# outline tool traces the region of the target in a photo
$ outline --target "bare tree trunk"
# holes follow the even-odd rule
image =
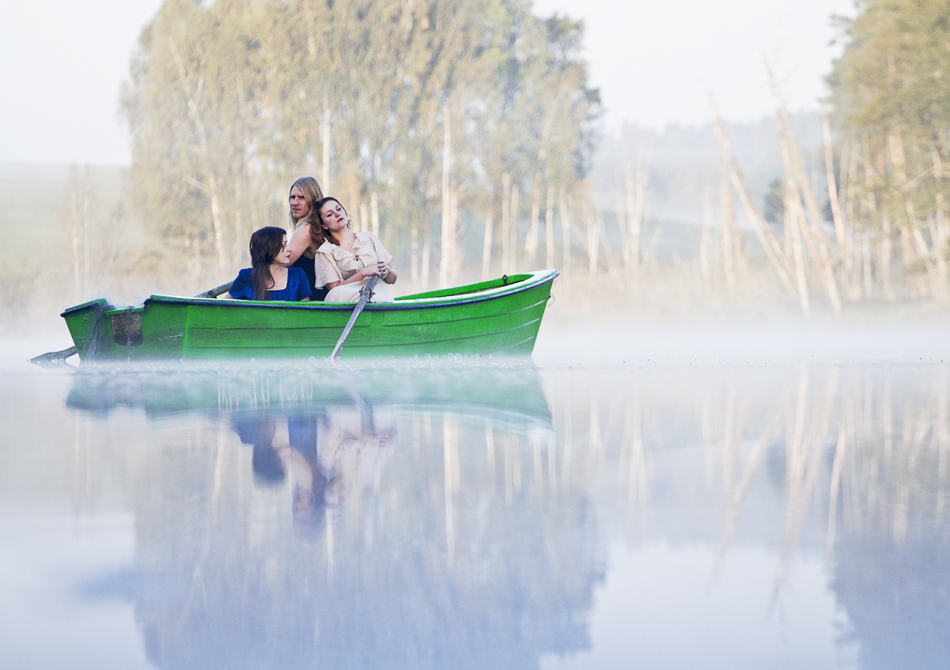
[[[452,259],[448,273],[450,285],[456,285],[460,272],[461,266],[463,262],[462,250],[458,240],[459,222],[459,215],[458,192],[452,190],[450,204],[451,228],[453,234]]]
[[[813,232],[802,207],[802,217],[799,227],[804,242],[815,264],[817,271],[835,313],[841,313],[841,304],[827,242],[822,229],[822,223],[805,170],[791,131],[790,122],[777,90],[776,84],[772,78],[772,83],[776,101],[776,118],[780,136],[781,150],[788,186],[786,190],[786,209],[789,205],[789,198],[798,199],[796,206],[803,199],[809,211],[815,228]]]
[[[89,252],[90,224],[90,188],[91,174],[89,166],[84,169],[83,180],[83,203],[82,226],[83,268],[83,277],[82,286],[83,292],[87,292],[90,287],[90,256]]]
[[[699,275],[702,282],[702,287],[708,288],[713,279],[712,273],[711,252],[711,208],[708,188],[704,191],[703,202],[703,216],[701,226],[701,232],[698,263],[699,267]]]
[[[371,194],[371,206],[372,228],[372,232],[376,237],[381,239],[380,234],[380,222],[377,191],[373,191]]]
[[[79,210],[79,179],[78,170],[75,165],[71,167],[70,178],[71,183],[70,212],[70,226],[72,242],[73,272],[73,284],[75,289],[80,289],[81,274],[80,255],[80,233]]]
[[[889,215],[885,213],[882,218],[881,257],[881,271],[882,281],[886,298],[890,301],[894,301],[895,297],[891,281],[892,238],[891,240],[892,230]]]
[[[555,264],[554,257],[554,190],[552,185],[548,183],[547,188],[547,192],[545,216],[545,234],[546,268],[553,268]]]
[[[840,312],[840,302],[827,240],[822,227],[823,223],[805,167],[803,159],[795,141],[790,120],[776,81],[770,68],[769,77],[776,106],[776,118],[780,137],[788,153],[788,166],[785,171],[794,178],[804,203],[803,214],[807,210],[815,229],[812,234],[807,217],[802,222],[802,231],[807,233],[804,240],[808,243],[813,234],[818,254],[814,258],[820,274],[824,279],[831,303],[836,312]]]
[[[517,271],[517,259],[515,251],[518,247],[517,243],[519,214],[519,198],[520,192],[518,184],[514,184],[511,191],[510,234],[509,248],[511,251],[509,255],[509,264],[507,272],[512,273]]]
[[[846,225],[845,249],[843,253],[845,262],[845,271],[849,284],[849,298],[858,300],[861,291],[859,274],[861,262],[858,258],[858,250],[855,238],[856,233],[854,213],[856,189],[855,185],[858,157],[858,149],[855,145],[850,151],[846,176],[841,189],[845,196],[845,209],[848,213],[844,218]]]
[[[623,171],[625,158],[621,157],[621,163],[616,167],[615,174],[615,211],[620,238],[621,250],[621,256],[624,267],[628,270],[630,269],[630,259],[629,228],[628,224],[629,218],[629,214],[625,197],[625,183]],[[625,151],[621,148],[621,152]]]
[[[410,276],[410,280],[415,286],[420,280],[420,261],[419,238],[418,223],[412,223],[410,232],[411,238],[411,253]]]
[[[839,302],[837,287],[834,277],[832,260],[827,238],[823,228],[823,220],[819,211],[812,187],[805,170],[803,160],[792,135],[790,125],[786,125],[787,133],[787,141],[791,149],[792,165],[798,174],[796,181],[801,191],[804,203],[814,228],[813,235],[817,243],[818,258],[822,264],[824,272],[830,277],[829,290],[833,290],[835,297],[832,302]],[[808,225],[807,218],[802,225]]]
[[[232,259],[233,266],[240,266],[242,251],[249,239],[243,228],[243,211],[244,203],[243,184],[247,170],[247,159],[250,142],[246,120],[247,116],[247,104],[241,67],[236,67],[237,89],[239,104],[239,114],[242,130],[241,152],[237,168],[237,173],[234,179],[234,239]]]
[[[636,273],[640,270],[641,260],[641,240],[643,221],[645,212],[646,174],[642,149],[638,149],[635,168],[631,164],[629,158],[625,153],[623,159],[623,169],[626,200],[625,205],[627,220],[625,247],[625,260],[629,269]]]
[[[365,231],[370,230],[369,221],[369,215],[367,206],[365,202],[361,203],[359,208],[360,214],[360,230]]]
[[[194,273],[194,277],[195,283],[199,282],[202,278],[203,269],[200,246],[200,240],[197,235],[192,234],[189,241],[193,251],[193,260],[192,264]]]
[[[567,206],[566,196],[564,188],[562,184],[559,188],[559,210],[562,227],[562,245],[563,257],[562,272],[567,275],[570,267],[571,259],[571,242],[572,230],[569,213]]]
[[[883,240],[885,236],[890,237],[890,222],[882,217],[881,254],[881,266],[878,272],[885,297],[889,300],[894,300],[893,290],[890,283],[890,239],[885,246]],[[876,198],[873,188],[873,171],[869,154],[864,164],[865,183],[864,188],[864,206],[869,224],[877,219],[878,213]],[[870,271],[872,255],[871,250],[871,241],[869,237],[869,231],[865,231],[865,243],[867,247],[866,271],[865,275],[866,295],[870,296],[871,292],[867,290],[868,282],[873,280],[873,275]],[[868,142],[866,149],[870,155],[872,145]],[[886,265],[884,261],[886,255]]]
[[[938,192],[935,197],[935,213],[933,219],[932,237],[934,241],[934,249],[937,261],[937,284],[939,293],[945,298],[947,293],[947,282],[950,271],[947,258],[948,234],[945,212],[944,194]]]
[[[935,205],[931,236],[933,241],[934,253],[936,257],[937,277],[937,285],[939,294],[945,298],[948,290],[947,281],[950,274],[947,255],[950,238],[945,213],[945,200],[942,192],[943,164],[938,147],[932,144],[931,151],[933,161],[936,186]]]
[[[530,220],[530,226],[525,248],[525,258],[529,268],[534,266],[538,243],[539,235],[540,200],[541,178],[541,173],[536,171],[532,188],[532,198]]]
[[[421,265],[421,281],[424,289],[428,289],[430,284],[431,252],[431,236],[428,229],[428,224],[426,224],[426,229],[423,230],[423,239]]]
[[[728,184],[728,178],[724,169],[721,174],[720,187],[721,211],[721,230],[723,265],[726,286],[731,289],[736,287],[735,264],[733,253],[733,245],[734,215],[731,191]]]
[[[442,252],[440,257],[439,286],[444,287],[449,285],[451,267],[454,262],[455,233],[452,218],[451,170],[452,166],[452,142],[450,116],[448,104],[443,107],[443,129],[442,182],[442,202],[441,235]]]
[[[483,281],[489,279],[490,275],[490,265],[493,230],[493,213],[491,196],[489,196],[488,212],[486,218],[483,240],[481,277]]]
[[[899,185],[898,194],[903,193],[903,199],[907,216],[907,220],[898,220],[898,228],[900,236],[902,264],[906,268],[913,266],[917,259],[914,247],[912,226],[916,228],[916,217],[913,206],[906,194],[906,190],[909,185],[906,169],[906,161],[903,146],[902,134],[899,129],[895,129],[885,137],[885,149],[893,174]]]
[[[235,199],[234,224],[234,232],[235,238],[233,247],[234,251],[232,257],[233,266],[239,266],[241,257],[242,243],[244,237],[242,227],[242,202],[243,198],[242,191],[242,183],[243,177],[240,173],[234,180]]]
[[[806,316],[810,311],[810,302],[805,269],[805,260],[802,242],[802,232],[804,215],[798,195],[787,181],[786,185],[785,210],[785,225],[789,227],[790,231],[798,292],[801,308]]]
[[[502,176],[502,184],[503,188],[502,201],[502,224],[501,231],[502,253],[502,272],[507,273],[510,263],[510,241],[511,237],[510,230],[511,206],[510,208],[511,192],[510,176],[506,171]]]
[[[323,98],[322,150],[322,181],[321,186],[324,194],[331,192],[330,175],[330,162],[332,130],[331,125],[331,110],[326,92],[325,92]]]
[[[226,266],[225,248],[223,234],[223,227],[221,219],[219,197],[219,191],[216,178],[213,174],[209,172],[208,177],[208,182],[211,199],[211,210],[214,233],[214,241],[218,259],[218,264],[220,269],[224,270]],[[209,160],[208,170],[211,169]]]
[[[584,221],[587,231],[588,271],[589,277],[593,280],[596,276],[599,259],[599,227],[596,219],[591,212],[591,206],[582,207]]]
[[[834,168],[834,161],[829,117],[825,108],[822,112],[822,122],[827,186],[839,256],[843,256],[846,246],[846,233],[845,228],[846,224],[841,209],[839,199],[839,190],[835,179]]]
[[[729,173],[732,184],[748,217],[752,223],[757,236],[769,261],[778,275],[783,284],[792,295],[797,295],[788,270],[788,263],[786,255],[765,222],[739,170],[731,145],[725,133],[716,109],[713,104],[713,126],[719,147],[722,160]]]

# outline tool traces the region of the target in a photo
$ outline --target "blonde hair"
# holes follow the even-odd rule
[[[293,215],[293,210],[289,208],[288,215],[291,226],[294,230],[302,223],[310,223],[319,222],[319,217],[316,212],[316,204],[324,197],[322,189],[317,179],[311,176],[305,176],[297,179],[291,186],[288,193],[288,198],[294,187],[298,187],[301,191],[305,199],[310,206],[310,210],[307,215],[296,220]]]

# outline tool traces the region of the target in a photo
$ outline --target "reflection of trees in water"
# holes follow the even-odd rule
[[[929,532],[909,535],[899,543],[886,528],[877,533],[843,534],[835,552],[836,563],[832,587],[839,602],[848,613],[852,625],[846,634],[860,641],[862,666],[869,670],[877,668],[897,668],[934,669],[947,667],[950,651],[950,546],[945,523]]]
[[[947,521],[947,470],[950,445],[950,407],[946,377],[942,373],[933,388],[885,383],[867,387],[847,413],[848,421],[839,445],[850,452],[835,460],[834,475],[840,474],[839,508],[829,515],[829,543],[833,543],[834,573],[832,588],[851,619],[851,634],[861,641],[861,664],[868,668],[945,668],[950,658],[950,525]]]
[[[400,416],[398,444],[388,469],[375,487],[358,488],[316,540],[304,544],[294,536],[287,493],[252,488],[249,450],[237,450],[234,435],[203,426],[189,444],[149,453],[150,462],[134,488],[140,561],[154,580],[138,596],[136,610],[147,636],[151,657],[165,667],[299,665],[319,659],[333,665],[534,665],[539,654],[578,649],[586,644],[585,619],[601,569],[590,498],[599,497],[599,533],[636,543],[703,544],[718,548],[712,579],[737,543],[765,547],[776,555],[771,615],[783,608],[785,576],[801,553],[829,557],[832,589],[851,621],[841,640],[857,639],[868,667],[929,667],[949,655],[947,487],[950,411],[947,372],[939,368],[805,368],[543,371],[557,435],[501,426],[501,421],[407,404]],[[280,389],[272,403],[296,406],[297,397]]]
[[[613,506],[630,541],[716,541],[719,559],[711,569],[714,576],[745,525],[743,541],[774,546],[777,554],[772,608],[780,608],[786,576],[797,551],[824,552],[832,563],[831,587],[850,618],[850,629],[842,634],[842,643],[857,639],[865,667],[944,667],[950,655],[950,528],[946,522],[950,449],[950,388],[945,370],[937,368],[804,368],[793,370],[648,371],[594,375],[576,374],[570,382],[561,381],[553,412],[564,444],[564,455],[573,452],[581,473],[591,480],[605,470],[616,474]],[[701,447],[701,472],[696,472],[696,459],[677,459],[678,449]]]
[[[156,452],[135,494],[138,561],[150,580],[136,598],[136,613],[145,635],[149,657],[161,667],[387,667],[536,667],[541,654],[573,651],[587,646],[586,615],[603,568],[597,559],[593,520],[584,492],[550,479],[544,455],[550,436],[497,431],[481,420],[472,422],[448,412],[403,414],[396,451],[377,487],[357,488],[317,538],[302,542],[292,531],[287,491],[254,489],[250,483],[249,450],[235,448],[233,436],[223,429],[214,434],[218,444],[211,449]]]

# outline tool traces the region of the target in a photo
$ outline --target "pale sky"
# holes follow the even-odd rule
[[[791,110],[816,109],[825,91],[822,79],[838,49],[829,47],[831,14],[853,14],[853,0],[535,0],[536,13],[546,15],[556,11],[586,20],[586,53],[593,85],[601,89],[608,131],[628,121],[658,129],[669,123],[703,125],[709,118],[707,91],[713,91],[723,115],[729,121],[754,121],[770,113],[772,108],[765,76],[765,58],[774,63]],[[3,87],[0,133],[0,161],[123,165],[130,162],[127,129],[118,121],[118,96],[139,31],[160,7],[161,0],[31,0],[23,2],[6,1],[0,9],[0,81]]]
[[[587,57],[592,85],[600,88],[608,131],[617,128],[625,120],[658,130],[670,123],[701,125],[710,121],[708,92],[713,92],[722,117],[734,122],[756,121],[772,113],[773,105],[766,74],[766,59],[772,65],[791,111],[819,109],[819,99],[828,95],[823,80],[841,49],[828,44],[836,36],[830,21],[832,14],[854,16],[854,0],[535,0],[535,13],[544,16],[557,12],[585,20]]]

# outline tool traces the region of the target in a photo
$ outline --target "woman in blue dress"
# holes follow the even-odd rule
[[[228,293],[223,294],[220,298],[229,299],[295,301],[310,301],[311,291],[305,272],[299,268],[290,267],[290,259],[287,247],[286,233],[283,228],[269,226],[258,230],[252,234],[249,247],[252,264],[252,268],[242,269],[232,285]]]

